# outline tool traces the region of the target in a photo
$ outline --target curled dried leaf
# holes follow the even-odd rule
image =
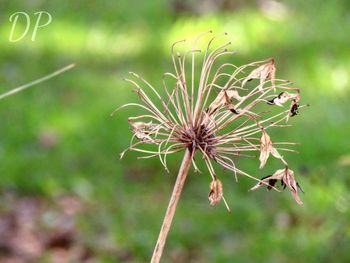
[[[249,190],[253,191],[257,189],[266,184],[269,191],[272,187],[274,187],[277,181],[280,180],[281,184],[284,188],[288,187],[288,188],[291,192],[296,202],[300,205],[304,204],[303,203],[300,198],[298,194],[298,189],[302,191],[303,193],[303,191],[300,186],[295,180],[294,176],[294,172],[287,167],[283,168],[285,169],[280,169],[278,170],[272,175],[267,176],[261,179],[261,181]]]
[[[253,79],[260,79],[260,81],[259,90],[262,91],[264,82],[267,80],[271,80],[272,86],[275,90],[275,76],[276,70],[275,63],[274,59],[271,59],[271,61],[267,63],[262,65],[255,69],[243,80],[242,85],[243,86],[245,85],[247,81],[251,81]]]
[[[208,197],[210,204],[211,205],[213,206],[218,204],[221,200],[223,197],[223,187],[221,181],[218,179],[216,178],[211,182],[210,187],[210,191]]]

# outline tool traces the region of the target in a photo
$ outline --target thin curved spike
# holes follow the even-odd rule
[[[113,112],[109,115],[112,116],[117,112],[122,109],[126,107],[133,106],[141,107],[142,108],[153,113],[153,112],[149,110],[146,106],[136,103],[129,103],[125,104],[119,107],[112,111]]]

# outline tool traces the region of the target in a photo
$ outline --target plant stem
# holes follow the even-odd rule
[[[168,207],[165,214],[163,222],[154,251],[152,256],[151,263],[159,263],[161,258],[164,247],[172,222],[177,206],[184,185],[191,163],[192,153],[187,148],[175,183],[171,197],[169,201]]]
[[[41,78],[26,84],[13,89],[0,95],[0,100],[4,98],[19,92],[30,87],[45,81],[54,77],[74,67],[75,65],[76,64],[71,64],[67,66],[52,73]]]

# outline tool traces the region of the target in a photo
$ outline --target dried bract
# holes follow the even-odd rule
[[[275,63],[274,59],[271,59],[271,61],[267,63],[262,65],[255,69],[243,80],[242,85],[243,87],[247,81],[251,81],[253,79],[258,79],[260,80],[259,91],[263,91],[263,86],[265,81],[270,80],[271,80],[273,90],[275,87],[275,78],[276,70]]]
[[[132,126],[132,131],[138,139],[143,140],[151,140],[151,139],[148,134],[151,132],[149,130],[152,123],[135,122],[135,123],[130,122],[131,128]]]
[[[208,115],[212,115],[213,114],[221,107],[225,105],[229,110],[233,111],[234,109],[234,105],[233,107],[232,100],[233,98],[237,100],[237,101],[241,101],[243,99],[239,94],[237,90],[222,90],[218,95],[215,100],[211,103],[207,111]]]
[[[288,187],[292,194],[296,202],[300,205],[304,204],[303,203],[300,198],[298,194],[298,189],[302,190],[298,183],[295,180],[294,176],[294,172],[287,167],[283,168],[285,169],[280,169],[276,171],[273,175],[262,178],[260,182],[249,190],[253,191],[259,188],[265,184],[267,184],[268,190],[275,186],[276,181],[281,181],[281,185],[285,187]]]
[[[260,158],[259,156],[260,164],[260,168],[263,168],[265,165],[270,154],[271,153],[274,157],[279,159],[283,159],[283,158],[276,149],[276,148],[273,147],[273,144],[270,138],[270,137],[265,130],[262,130],[262,136],[260,140]]]
[[[211,182],[210,187],[210,191],[208,197],[211,206],[217,205],[222,199],[223,197],[223,187],[221,181],[218,179],[216,178]]]

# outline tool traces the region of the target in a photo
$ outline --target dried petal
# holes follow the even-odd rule
[[[216,178],[211,182],[210,187],[210,191],[208,197],[210,204],[211,205],[213,206],[218,204],[221,200],[223,197],[223,187],[221,181],[218,179]]]
[[[269,148],[272,143],[270,138],[268,134],[263,130],[262,132],[262,136],[260,142],[260,158],[259,156],[260,164],[260,168],[263,168],[265,165],[269,156],[270,152]]]
[[[283,177],[283,181],[287,187],[288,187],[292,194],[295,200],[299,205],[303,205],[303,203],[300,198],[298,194],[298,184],[295,180],[294,176],[294,172],[286,167],[285,170],[285,176]]]
[[[133,122],[129,121],[130,124],[133,132],[137,138],[143,141],[152,140],[150,136],[149,137],[150,132],[155,130],[155,125],[151,122],[147,123],[143,122]]]
[[[271,105],[284,106],[282,105],[290,99],[290,94],[287,92],[281,92],[280,94],[273,99],[269,101],[269,104]]]
[[[270,152],[275,158],[282,159],[282,157],[279,153],[276,148],[274,148],[271,144],[270,148]]]
[[[279,169],[281,170],[277,170],[273,175],[267,176],[262,178],[260,182],[251,188],[250,191],[253,191],[259,188],[264,185],[268,184],[268,189],[270,189],[273,187],[274,187],[276,181],[278,180],[282,180],[282,177],[283,179],[285,169]]]
[[[227,96],[231,99],[230,100],[234,98],[235,99],[238,101],[240,101],[244,98],[240,96],[237,90],[227,90],[226,92]]]
[[[226,96],[225,98],[226,91],[222,90],[215,99],[210,105],[208,110],[208,114],[211,115],[219,108],[226,103]]]
[[[283,104],[289,100],[294,100],[292,101],[298,102],[300,100],[300,96],[299,93],[294,94],[286,92],[281,92],[279,95],[272,99],[267,101],[268,104],[271,105],[283,106]]]
[[[234,104],[233,106],[232,101],[228,94],[228,92],[226,92],[224,93],[225,99],[225,104],[228,110],[229,110],[233,113],[236,114],[238,114],[238,113],[234,107]]]
[[[232,102],[232,98],[233,98],[239,101],[243,99],[242,98],[236,90],[223,90],[222,89],[216,98],[210,105],[207,112],[210,116],[211,115],[217,111],[221,106],[226,105],[229,110],[236,114],[238,114],[234,108]]]
[[[263,168],[265,165],[269,157],[270,153],[276,158],[282,159],[282,157],[278,152],[273,146],[272,142],[269,135],[267,134],[265,130],[262,130],[262,136],[260,142],[260,158],[259,156],[260,164],[260,168]]]
[[[245,85],[247,81],[249,81],[253,79],[260,79],[260,81],[259,90],[262,91],[263,85],[266,80],[271,80],[272,84],[272,87],[275,88],[275,76],[276,70],[275,63],[274,59],[271,59],[271,61],[267,63],[262,65],[255,69],[243,80],[242,85],[243,86]]]
[[[304,204],[303,203],[300,198],[298,194],[298,189],[302,190],[299,185],[295,180],[294,176],[294,172],[287,167],[286,168],[277,170],[272,176],[269,176],[262,178],[260,182],[249,190],[253,191],[263,186],[266,182],[268,185],[268,189],[270,189],[274,186],[277,181],[277,180],[281,180],[281,185],[285,187],[288,187],[292,194],[296,202],[300,205]]]

